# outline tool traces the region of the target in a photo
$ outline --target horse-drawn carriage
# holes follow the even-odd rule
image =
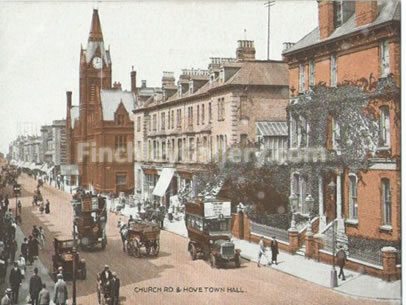
[[[134,222],[127,225],[125,224],[120,227],[120,232],[125,249],[130,256],[141,257],[141,248],[145,247],[145,251],[147,256],[153,255],[154,256],[158,256],[160,248],[160,230],[159,226],[153,223],[149,222]]]
[[[63,267],[63,274],[65,278],[71,279],[73,275],[73,261],[75,258],[75,266],[77,277],[80,279],[86,279],[87,272],[86,269],[86,263],[84,259],[79,260],[79,252],[75,256],[73,252],[74,241],[70,239],[63,239],[65,240],[54,238],[54,250],[55,254],[52,256],[53,266],[53,273],[55,277],[58,272],[59,267]]]
[[[105,249],[107,242],[106,230],[107,214],[105,198],[100,196],[88,194],[76,194],[74,197],[73,204],[75,219],[75,229],[82,249],[92,249],[100,243],[101,249]]]

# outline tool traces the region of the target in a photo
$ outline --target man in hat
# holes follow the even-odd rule
[[[1,305],[11,305],[12,303],[11,299],[12,291],[10,288],[8,288],[5,290],[5,294],[4,296],[1,300]]]
[[[58,267],[58,271],[57,275],[61,275],[63,279],[63,267],[61,266]]]
[[[271,242],[271,246],[270,244],[272,255],[271,264],[275,262],[276,266],[277,264],[277,256],[279,253],[278,247],[278,243],[275,236],[272,236]]]
[[[107,265],[105,265],[104,270],[100,273],[99,277],[102,283],[103,286],[106,282],[111,280],[112,278],[112,274],[110,270],[109,271],[109,266]]]
[[[113,277],[110,283],[111,283],[111,289],[112,305],[118,305],[119,301],[120,279],[119,281],[119,278],[117,276],[116,272],[113,272],[112,275]]]
[[[42,289],[39,294],[39,305],[49,305],[50,303],[50,294],[48,290],[46,289],[46,285],[44,284],[42,284]]]
[[[57,305],[66,305],[66,303],[68,299],[68,292],[66,284],[64,280],[63,279],[62,275],[58,274],[57,277],[57,283],[55,284],[54,291],[53,302]]]
[[[345,265],[346,259],[347,261],[347,256],[345,251],[342,245],[340,245],[339,248],[338,252],[336,253],[337,261],[337,265],[339,266],[340,270],[338,277],[338,278],[342,278],[342,280],[345,280],[345,276],[343,270],[343,269]]]
[[[12,302],[15,304],[19,303],[18,302],[19,287],[20,287],[22,279],[22,276],[20,271],[18,267],[18,262],[14,262],[14,266],[12,270],[10,271],[9,280],[9,284],[11,288],[12,292]]]
[[[38,269],[36,266],[34,269],[34,275],[30,278],[29,289],[30,295],[32,302],[31,304],[34,305],[38,305],[38,300],[39,294],[42,288],[42,281],[39,275],[38,274]]]

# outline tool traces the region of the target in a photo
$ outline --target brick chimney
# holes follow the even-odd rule
[[[131,90],[134,94],[136,91],[136,71],[134,70],[134,66],[132,66],[131,77]]]
[[[326,39],[327,38],[332,34],[335,29],[334,20],[334,2],[329,0],[318,0],[319,23],[320,35],[320,40]]]
[[[121,83],[119,82],[114,82],[113,87],[113,89],[121,89]]]
[[[357,27],[368,24],[372,23],[376,18],[378,13],[377,5],[377,1],[357,1],[355,5],[356,19],[356,25]]]
[[[254,45],[254,41],[250,40],[238,40],[238,46],[236,51],[236,55],[237,61],[254,61],[255,59],[255,55],[256,51]]]
[[[72,106],[72,92],[70,91],[66,91],[67,101],[67,109],[70,113],[70,110]]]

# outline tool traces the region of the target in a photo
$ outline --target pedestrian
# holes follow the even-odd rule
[[[33,305],[37,305],[39,304],[38,300],[39,294],[42,288],[42,281],[39,275],[38,274],[38,269],[36,266],[34,269],[34,275],[30,278],[29,287],[29,291],[31,299],[31,304]]]
[[[50,303],[50,294],[48,290],[47,291],[46,286],[43,282],[42,287],[42,288],[39,294],[39,305],[49,305]]]
[[[278,243],[275,237],[276,236],[272,236],[271,242],[271,246],[270,244],[272,254],[271,265],[274,261],[276,266],[277,264],[277,255],[279,254]]]
[[[26,262],[28,259],[28,239],[26,238],[24,238],[24,240],[21,245],[21,253],[23,256]]]
[[[9,280],[9,284],[11,288],[12,292],[12,303],[14,304],[18,304],[19,287],[20,287],[22,279],[22,276],[20,271],[18,267],[18,263],[16,262],[14,262],[14,266],[12,270],[10,271]]]
[[[119,281],[119,279],[116,272],[113,272],[112,275],[113,277],[111,281],[111,289],[112,305],[118,305],[119,301],[120,279]]]
[[[13,262],[15,261],[15,258],[18,246],[16,241],[14,238],[10,243],[9,249],[10,257],[10,261]]]
[[[259,242],[259,246],[258,259],[257,266],[260,267],[260,262],[263,255],[268,261],[269,266],[271,264],[266,256],[266,250],[264,241],[264,237],[262,235]]]
[[[25,277],[26,265],[26,261],[23,255],[21,253],[18,259],[18,267],[19,267],[23,280]]]
[[[22,205],[21,200],[18,200],[18,205],[17,203],[18,210],[18,214],[20,215],[20,219],[21,221],[22,209]]]
[[[12,303],[12,290],[9,288],[8,287],[5,291],[5,295],[4,296],[1,300],[1,305],[11,305]]]
[[[0,255],[0,275],[1,283],[3,283],[5,279],[7,272],[7,262],[3,256],[4,255]]]
[[[44,230],[41,225],[39,228],[39,241],[41,245],[41,248],[44,248],[45,246],[45,235]]]
[[[9,203],[8,195],[9,194],[6,194],[4,202],[5,202],[5,207],[7,211]]]
[[[32,237],[34,238],[38,238],[39,236],[39,230],[36,225],[33,225],[32,233]]]
[[[17,225],[16,224],[12,219],[13,218],[10,218],[12,222],[10,226],[9,224],[8,235],[10,240],[15,238],[16,229]]]
[[[342,245],[339,248],[338,252],[336,253],[337,261],[337,265],[339,266],[340,270],[338,277],[338,278],[342,278],[342,280],[345,280],[345,276],[343,271],[347,258],[346,252],[345,251]]]
[[[41,201],[40,208],[39,209],[41,214],[43,214],[45,209],[45,205],[43,201]]]
[[[58,270],[57,276],[60,275],[62,276],[62,280],[64,278],[63,275],[63,268],[64,267],[60,266],[59,265]]]
[[[28,259],[31,265],[33,264],[34,258],[34,257],[38,256],[38,243],[37,239],[33,238],[30,234],[28,242]]]
[[[64,280],[63,279],[62,275],[58,274],[57,277],[57,283],[55,284],[54,291],[53,300],[56,305],[66,305],[66,303],[68,299],[68,292],[66,284]]]
[[[99,277],[99,278],[103,286],[108,280],[109,282],[112,278],[112,274],[110,270],[108,265],[105,265],[104,268],[104,270],[100,272]]]
[[[50,203],[48,199],[46,200],[45,209],[45,213],[48,214],[50,213]]]

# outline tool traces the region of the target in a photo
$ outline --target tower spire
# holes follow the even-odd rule
[[[88,41],[103,41],[103,36],[100,21],[97,9],[93,9],[93,13],[90,31]]]

